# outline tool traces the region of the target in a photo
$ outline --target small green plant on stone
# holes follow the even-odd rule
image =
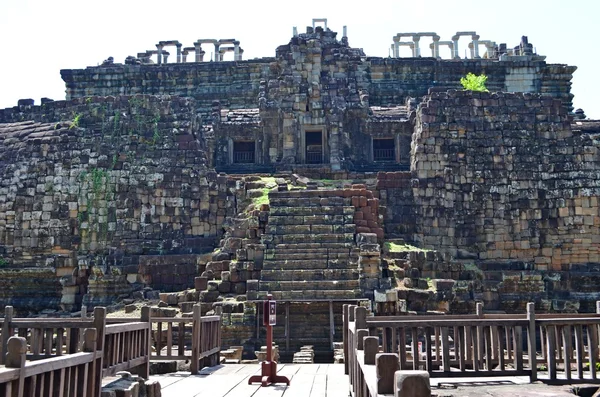
[[[460,82],[465,90],[475,91],[482,92],[488,92],[488,89],[486,87],[487,77],[483,74],[478,76],[472,73],[468,73],[466,76],[461,78]]]
[[[77,113],[75,113],[72,120],[71,124],[70,129],[79,127],[79,123],[81,119],[82,115],[83,114]]]
[[[5,258],[0,257],[0,267],[3,267],[8,265],[8,263]]]

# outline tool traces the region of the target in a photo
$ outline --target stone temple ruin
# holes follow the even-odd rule
[[[525,37],[515,49],[481,38],[474,32],[459,32],[447,42],[433,32],[395,34],[389,58],[370,57],[350,45],[344,26],[342,38],[318,21],[277,48],[273,57],[244,61],[238,40],[197,40],[191,48],[173,40],[159,42],[154,50],[139,53],[121,64],[109,59],[99,66],[60,71],[66,86],[66,101],[20,100],[17,107],[0,110],[0,302],[22,311],[46,309],[77,310],[132,299],[158,299],[187,311],[199,301],[204,313],[222,306],[225,344],[243,344],[251,349],[260,344],[258,301],[270,292],[281,304],[275,339],[289,352],[307,343],[324,352],[340,334],[342,303],[361,302],[380,315],[416,311],[473,312],[476,302],[484,302],[486,310],[522,311],[529,300],[541,311],[593,311],[600,294],[600,151],[598,122],[574,118],[570,88],[574,66],[546,63]],[[487,74],[489,92],[462,91],[459,80],[469,72]],[[432,57],[426,57],[419,47],[421,38],[431,38]],[[467,36],[470,58],[460,58],[459,38]],[[449,46],[452,59],[440,58],[440,46]],[[412,57],[400,57],[401,46],[410,46]],[[215,48],[208,62],[204,55],[211,44]],[[234,53],[234,61],[222,61],[229,50]],[[175,46],[176,56],[170,58],[166,48]]]

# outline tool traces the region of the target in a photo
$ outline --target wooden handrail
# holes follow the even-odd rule
[[[483,305],[477,304],[477,314],[463,315],[385,316],[366,316],[366,309],[353,305],[344,305],[344,350],[346,359],[345,370],[349,376],[353,393],[358,397],[374,396],[375,379],[371,356],[362,351],[368,343],[373,354],[373,340],[377,341],[376,349],[385,353],[398,355],[399,367],[403,369],[425,369],[431,377],[450,377],[507,376],[528,375],[532,381],[539,380],[550,383],[574,383],[589,382],[600,383],[596,366],[600,359],[600,302],[597,302],[597,314],[534,314],[534,303],[528,303],[526,314],[483,314]]]

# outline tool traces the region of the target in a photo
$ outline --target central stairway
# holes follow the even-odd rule
[[[338,300],[360,298],[358,262],[358,248],[355,243],[354,208],[349,197],[327,197],[330,191],[324,190],[297,192],[273,192],[269,194],[270,202],[270,212],[266,235],[263,239],[267,246],[260,284],[260,291],[271,293],[276,300],[285,301]]]
[[[339,191],[319,190],[273,192],[269,193],[270,211],[266,233],[263,238],[266,248],[259,288],[261,294],[271,293],[279,303],[277,324],[274,328],[274,336],[282,352],[289,346],[288,354],[298,351],[304,345],[312,345],[317,355],[327,353],[327,361],[332,359],[331,339],[341,340],[342,324],[342,305],[345,300],[361,299],[362,295],[359,284],[358,251],[355,241],[356,226],[354,222],[355,208],[350,197],[339,197]],[[286,316],[288,324],[288,336],[285,328]],[[334,336],[330,335],[333,320]]]

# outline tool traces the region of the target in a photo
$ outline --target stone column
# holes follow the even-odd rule
[[[344,25],[343,28],[343,33],[342,37],[347,37],[347,26]]]
[[[206,52],[202,50],[200,50],[198,57],[199,61],[197,62],[203,62],[204,60],[204,56]]]
[[[162,62],[162,53],[163,45],[161,44],[156,44],[157,52],[157,64],[161,64]]]
[[[480,36],[478,35],[473,35],[472,37],[473,51],[474,49],[472,56],[474,58],[480,58],[479,51],[479,42]]]
[[[220,44],[216,43],[214,45],[215,49],[214,60],[217,62],[221,61],[220,60]]]
[[[234,41],[234,61],[240,61],[241,59],[239,51],[239,41]]]
[[[432,56],[435,58],[440,58],[439,51],[439,46],[440,36],[436,36],[438,35],[434,36],[433,37],[433,41],[432,46],[433,44],[432,52]]]
[[[165,64],[168,62],[168,57],[170,54],[169,52],[163,51],[162,53],[163,57],[163,60]]]
[[[452,37],[453,45],[452,54],[453,52],[453,58],[456,59],[461,58],[459,57],[458,48],[458,41],[460,36],[459,36],[456,35]]]
[[[176,61],[177,63],[181,63],[182,59],[181,48],[182,48],[182,44],[176,44]]]
[[[297,37],[298,35],[297,27],[295,25],[293,28],[293,37]]]
[[[201,58],[202,48],[200,43],[194,43],[195,51],[195,62],[202,62],[202,56]]]
[[[399,44],[400,38],[398,37],[394,37],[393,40],[393,57],[395,58],[399,58]]]
[[[414,46],[413,47],[413,57],[421,57],[419,42],[421,37],[419,36],[414,36],[412,37]]]
[[[188,52],[189,51],[185,50],[181,53],[181,61],[182,63],[186,63]]]

